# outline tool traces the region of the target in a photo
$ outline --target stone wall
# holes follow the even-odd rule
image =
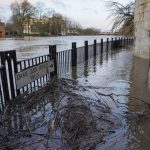
[[[135,24],[135,54],[136,56],[141,57],[145,59],[148,59],[150,55],[149,56],[150,48],[150,1],[148,0],[136,0],[135,9],[135,22],[134,20]]]

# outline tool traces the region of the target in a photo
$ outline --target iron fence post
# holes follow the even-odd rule
[[[101,39],[101,53],[103,53],[103,39]]]
[[[122,37],[120,37],[120,45],[122,48]]]
[[[57,52],[56,45],[50,45],[49,48],[49,53],[50,57],[49,55],[51,61],[52,59],[54,62],[54,72],[50,73],[50,77],[53,77],[57,75]]]
[[[113,49],[113,45],[114,41],[113,43],[113,38],[111,38],[111,49]]]
[[[126,46],[126,38],[124,36],[124,46]]]
[[[72,44],[72,51],[71,49],[72,53],[71,52],[72,55],[72,67],[77,66],[77,53],[76,42],[75,42],[73,43]]]
[[[118,43],[119,48],[121,44],[121,40],[119,36]]]
[[[85,41],[85,61],[88,60],[88,41]]]
[[[106,41],[107,44],[106,49],[108,52],[109,44],[109,38],[107,38],[107,43]]]
[[[13,76],[14,76],[16,72],[15,73],[15,68],[18,67],[14,65],[16,65],[14,62],[15,61],[17,61],[15,55],[16,57],[16,51],[10,51],[6,53],[7,57],[6,59],[8,64],[9,78],[10,86],[10,90],[12,98],[15,98],[16,97],[15,90],[15,86],[16,82],[14,80]],[[13,61],[13,63],[14,71],[13,73],[12,64],[12,59]]]
[[[16,50],[13,54],[13,58],[14,68],[14,72],[15,74],[18,73],[17,61]],[[17,90],[16,88],[16,94],[19,95],[20,94],[20,90]],[[15,84],[16,84],[16,83],[15,82]]]
[[[6,100],[6,104],[10,99],[9,94],[8,83],[6,69],[6,63],[5,65],[6,61],[6,53],[4,52],[0,52],[1,59],[2,71],[1,75],[2,79],[2,84],[4,96],[3,94],[4,98],[5,102]]]
[[[96,50],[97,42],[98,41],[94,40],[94,57],[96,57]]]

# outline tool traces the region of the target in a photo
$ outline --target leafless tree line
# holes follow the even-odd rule
[[[7,30],[10,30],[17,31],[22,37],[25,32],[28,36],[30,33],[31,32],[36,34],[37,33],[41,35],[60,35],[79,34],[95,34],[99,33],[99,30],[93,28],[83,29],[81,25],[75,21],[64,16],[54,11],[53,9],[49,8],[45,8],[42,3],[38,2],[35,6],[31,4],[28,0],[23,0],[19,1],[16,1],[12,3],[10,7],[11,7],[12,16],[11,17],[9,23],[7,23]],[[26,28],[26,32],[25,30]]]

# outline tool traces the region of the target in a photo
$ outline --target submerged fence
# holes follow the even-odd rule
[[[113,49],[120,48],[133,43],[133,38],[114,38],[116,39],[111,38],[111,40],[107,38],[108,39],[104,42],[103,38],[98,44],[97,40],[94,40],[94,43],[90,45],[88,45],[88,41],[85,41],[84,46],[82,47],[78,47],[77,49],[76,43],[72,43],[72,48],[69,50],[65,51],[57,52],[57,74],[59,77],[64,76],[68,73],[71,73],[74,67],[74,71],[75,69],[78,65],[79,64],[83,63],[83,62],[87,61],[92,58],[97,56],[103,54],[103,52],[108,52]]]
[[[41,87],[47,83],[52,77],[56,75],[60,77],[65,74],[73,72],[74,68],[76,70],[77,66],[83,62],[88,61],[89,58],[95,57],[102,54],[103,52],[107,52],[113,49],[125,46],[133,43],[133,38],[117,38],[113,39],[113,37],[111,40],[107,39],[104,43],[103,38],[98,44],[96,40],[94,40],[94,44],[90,45],[88,45],[88,41],[85,41],[85,43],[83,47],[78,47],[77,49],[76,43],[72,43],[72,49],[64,51],[58,52],[56,50],[56,45],[49,46],[49,54],[47,55],[42,56],[20,61],[17,61],[16,52],[15,50],[10,51],[0,52],[0,87],[0,110],[2,111],[9,102],[9,101],[13,99],[17,96],[26,92],[32,92],[39,89]]]

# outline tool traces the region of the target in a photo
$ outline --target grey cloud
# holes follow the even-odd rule
[[[53,4],[64,9],[65,8],[70,8],[70,5],[69,5],[65,3],[60,0],[52,0]]]
[[[84,12],[88,12],[89,13],[90,12],[94,14],[97,14],[98,12],[99,11],[89,8],[84,8],[83,10]]]

